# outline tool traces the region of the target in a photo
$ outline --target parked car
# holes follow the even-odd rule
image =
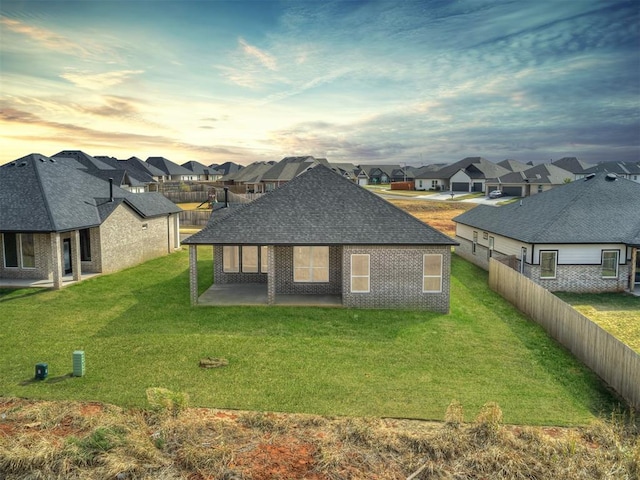
[[[489,198],[496,199],[494,198],[499,198],[503,195],[501,190],[494,190],[489,193]]]

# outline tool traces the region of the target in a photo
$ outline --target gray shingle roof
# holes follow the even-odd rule
[[[262,174],[262,181],[289,181],[307,169],[319,163],[328,164],[327,159],[317,159],[312,156],[302,156],[298,157],[286,157],[275,164],[267,171]]]
[[[566,179],[573,180],[573,173],[563,169],[553,164],[540,164],[523,171],[514,171],[499,177],[500,182],[506,184],[519,183],[560,185],[564,183]]]
[[[103,205],[109,201],[109,182],[71,165],[66,161],[61,161],[38,154],[32,154],[0,167],[0,231],[31,232],[44,232],[63,231],[100,225],[108,212],[113,211],[113,205]],[[150,217],[180,212],[179,208],[163,196],[149,193],[133,194],[114,185],[113,194],[115,199],[126,203],[144,217]]]
[[[283,186],[232,212],[222,218],[215,219],[204,229],[184,241],[189,244],[225,244],[282,245],[286,244],[307,245],[359,244],[426,245],[456,245],[455,241],[367,190],[362,188],[325,166],[320,164],[301,174]]]
[[[163,172],[168,175],[192,175],[193,172],[169,160],[164,157],[150,157],[146,159],[146,163],[150,164]]]
[[[499,207],[481,205],[456,217],[453,221],[529,243],[623,243],[635,246],[640,238],[640,184],[621,178],[613,180],[608,179],[606,174],[601,173],[590,179],[581,179],[533,196],[524,198],[522,204],[518,202]]]
[[[506,159],[496,164],[513,172],[523,171],[529,169],[531,166],[518,161],[513,159]]]
[[[583,171],[584,174],[599,172],[604,172],[615,173],[621,175],[636,175],[640,174],[640,162],[626,162],[622,161],[620,162],[613,161],[609,162],[602,162]]]
[[[579,160],[575,157],[563,157],[563,158],[550,162],[557,166],[574,174],[582,174],[588,169],[594,166],[594,164],[589,163]]]

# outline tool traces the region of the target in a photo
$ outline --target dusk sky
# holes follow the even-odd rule
[[[108,0],[64,1],[1,0],[0,9],[0,165],[33,152],[50,156],[66,148],[121,158],[163,156],[179,164],[193,159],[205,164],[231,161],[242,164],[297,155],[313,155],[334,162],[423,164],[455,161],[468,156],[481,156],[496,162],[509,158],[537,163],[572,155],[589,162],[640,159],[640,1],[482,1],[206,1]]]

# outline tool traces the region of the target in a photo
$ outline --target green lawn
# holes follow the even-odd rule
[[[580,294],[566,293],[556,293],[557,296],[574,307],[574,308],[635,350],[640,353],[640,297],[625,293]]]
[[[472,420],[486,402],[493,401],[501,405],[506,423],[571,425],[588,423],[595,415],[609,413],[618,405],[594,375],[486,286],[487,273],[454,255],[451,315],[406,311],[279,307],[189,307],[188,254],[186,250],[116,274],[98,277],[60,291],[0,290],[0,396],[104,401],[127,406],[145,406],[147,387],[163,387],[190,395],[192,405],[240,409],[356,416],[381,416],[440,419],[453,398],[463,403],[466,420]],[[72,370],[72,351],[81,349],[86,353],[86,375],[80,379],[65,376]],[[199,250],[201,289],[206,288],[211,248]],[[228,358],[229,366],[215,369],[200,369],[199,359],[210,356]],[[49,363],[49,380],[32,382],[35,363]]]

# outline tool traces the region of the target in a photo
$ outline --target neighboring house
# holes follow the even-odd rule
[[[567,183],[574,179],[574,174],[566,170],[560,168],[552,164],[539,164],[526,170],[513,172],[504,175],[496,179],[486,179],[486,191],[501,190],[503,194],[509,196],[524,197],[534,195],[549,190],[553,187]]]
[[[506,159],[497,163],[497,165],[503,167],[512,172],[517,172],[526,170],[532,167],[534,163],[530,162],[526,164],[513,159]]]
[[[510,172],[508,169],[487,160],[482,157],[467,157],[457,162],[445,166],[435,171],[420,170],[415,178],[415,186],[416,190],[433,190],[467,192],[483,192],[487,191],[485,183],[486,179],[497,178]]]
[[[617,162],[603,162],[585,170],[584,173],[587,174],[599,172],[614,173],[618,176],[624,178],[640,183],[640,162]]]
[[[134,172],[137,178],[144,178],[146,179],[151,178],[152,183],[149,183],[149,191],[158,191],[158,184],[170,180],[170,176],[161,170],[145,162],[137,157],[133,156],[126,160],[118,160],[122,162],[127,170]]]
[[[265,173],[269,171],[276,163],[272,161],[267,162],[259,161],[246,166],[241,169],[224,176],[219,179],[224,185],[235,186],[235,193],[264,193],[265,186],[262,180]]]
[[[347,178],[355,183],[358,183],[358,179],[357,175],[358,169],[354,164],[348,163],[342,163],[330,162],[331,169],[340,174],[344,177]]]
[[[551,164],[570,172],[573,174],[572,180],[575,180],[583,178],[589,173],[592,173],[588,170],[596,165],[590,163],[579,160],[575,157],[564,157],[562,158],[551,162]]]
[[[456,224],[456,240],[460,243],[455,252],[486,270],[490,257],[509,263],[527,277],[551,291],[598,292],[632,290],[640,284],[640,185],[612,174],[599,173],[574,181],[537,195],[500,207],[481,205],[453,219]]]
[[[331,167],[326,159],[322,158],[317,159],[312,156],[300,156],[298,157],[286,157],[273,165],[270,169],[263,173],[261,181],[262,187],[262,191],[269,192],[274,190],[288,182],[311,167],[321,164]]]
[[[338,295],[342,306],[364,308],[416,308],[444,312],[449,311],[450,267],[451,248],[457,242],[321,164],[316,164],[281,187],[225,215],[224,210],[216,211],[207,227],[184,241],[190,248],[190,290],[192,304],[198,303],[197,245],[210,245],[214,246],[213,275],[215,284],[263,284],[268,304],[274,304],[279,295]]]
[[[120,160],[114,157],[102,156],[96,156],[95,158],[104,162],[115,168],[125,172],[125,183],[120,185],[120,187],[133,193],[142,193],[158,190],[158,182],[147,168],[140,165],[140,163],[147,165],[135,157],[125,160]],[[160,176],[164,175],[160,171]]]
[[[196,161],[189,161],[181,165],[181,166],[185,168],[191,172],[196,176],[193,180],[200,181],[214,181],[219,179],[222,175],[214,169],[207,167],[200,163]]]
[[[357,178],[367,178],[367,184],[372,184],[377,185],[390,183],[394,181],[402,181],[404,177],[404,172],[399,164],[392,165],[358,165],[358,168],[365,173],[365,176],[359,177]],[[365,183],[359,182],[361,185]]]
[[[58,159],[37,154],[31,154],[0,167],[0,233],[2,244],[0,250],[0,280],[23,279],[52,281],[54,288],[61,288],[64,276],[69,275],[78,282],[85,273],[109,273],[179,249],[179,232],[178,207],[158,193],[131,193],[86,172],[81,165],[68,158]]]
[[[65,150],[56,154],[51,157],[62,163],[66,162],[73,166],[80,168],[92,175],[105,180],[113,180],[114,184],[133,193],[140,193],[148,190],[148,183],[134,175],[118,163],[117,159],[110,157],[94,157],[78,150]]]
[[[222,164],[213,164],[209,165],[209,168],[217,171],[220,176],[225,176],[239,171],[244,167],[233,162],[226,162]]]
[[[197,174],[163,157],[147,157],[146,163],[156,168],[164,173],[170,181],[192,181],[197,180]]]
[[[415,169],[414,174],[415,190],[440,190],[442,187],[438,180],[426,180],[435,172],[436,172],[445,166],[447,164],[434,164],[424,165]]]

